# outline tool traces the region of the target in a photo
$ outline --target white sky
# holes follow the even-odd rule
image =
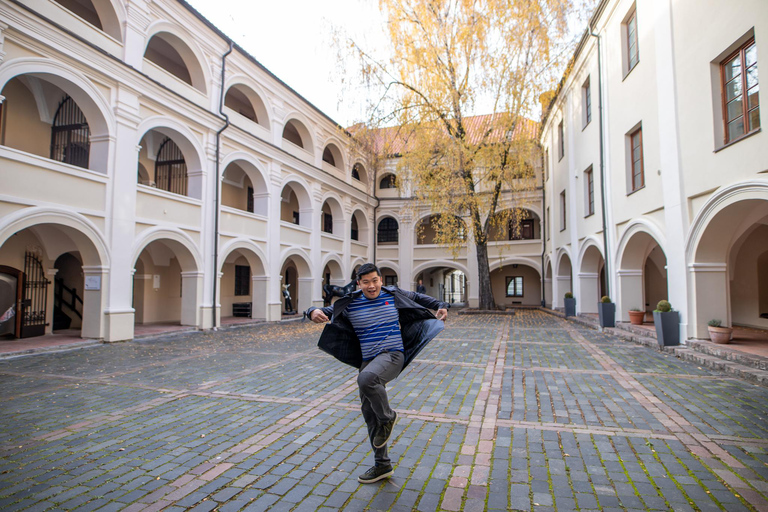
[[[380,14],[376,0],[189,0],[190,4],[223,32],[247,51],[275,75],[340,125],[348,126],[362,118],[362,101],[355,101],[352,93],[342,102],[336,49],[332,42],[334,25],[368,48],[383,41],[383,19]]]

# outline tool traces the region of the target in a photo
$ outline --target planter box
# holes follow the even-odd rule
[[[679,325],[679,312],[674,311],[664,313],[654,312],[653,315],[658,342],[660,346],[672,346],[679,345],[680,330]]]
[[[565,316],[568,317],[572,316],[576,316],[575,308],[576,308],[576,298],[564,298],[565,312]]]
[[[615,303],[602,303],[598,303],[599,322],[601,327],[615,327],[615,315],[616,307]]]

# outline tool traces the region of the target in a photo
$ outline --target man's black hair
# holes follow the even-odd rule
[[[372,263],[364,263],[357,272],[357,280],[359,281],[363,276],[371,273],[375,271],[380,278],[382,276],[380,271],[378,267]]]

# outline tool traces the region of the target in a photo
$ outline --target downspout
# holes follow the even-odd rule
[[[543,215],[540,224],[540,235],[543,241],[541,259],[541,306],[546,308],[546,295],[545,274],[546,270],[544,264],[547,244],[546,237],[546,229],[548,228],[546,218],[546,204],[545,181],[546,165],[549,163],[544,161],[545,155],[543,151],[541,152],[542,170],[542,211]]]
[[[378,240],[377,231],[377,226],[376,217],[377,209],[380,205],[380,199],[376,196],[377,177],[378,173],[377,169],[374,169],[374,173],[373,194],[377,202],[376,206],[374,206],[373,213],[373,229],[372,231],[374,235],[373,246],[373,264],[376,265],[377,253],[377,238]]]
[[[599,129],[600,153],[600,172],[601,194],[601,207],[602,217],[603,237],[605,256],[605,289],[607,297],[611,296],[610,288],[611,278],[609,263],[610,259],[610,251],[608,246],[606,208],[606,200],[604,164],[604,137],[603,114],[602,89],[601,39],[600,36],[592,31],[592,27],[590,27],[590,35],[597,38],[598,68]]]
[[[217,330],[216,319],[217,292],[218,276],[218,251],[220,206],[219,208],[220,185],[221,181],[220,176],[220,157],[221,135],[230,125],[230,121],[227,115],[223,110],[224,102],[225,70],[227,56],[233,52],[233,43],[230,39],[228,51],[222,56],[219,113],[225,120],[225,124],[216,134],[215,175],[214,226],[213,276],[212,297],[212,329]]]

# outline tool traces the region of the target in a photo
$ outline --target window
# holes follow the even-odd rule
[[[565,149],[564,134],[564,130],[563,121],[560,121],[558,128],[558,160],[562,159],[564,155]]]
[[[357,219],[353,216],[351,220],[351,239],[357,241],[359,240],[359,231],[358,226]]]
[[[384,284],[387,286],[396,286],[397,284],[397,276],[393,275],[386,275],[388,276],[384,276]]]
[[[187,170],[184,157],[180,149],[170,138],[166,138],[164,142],[160,146],[155,163],[155,181],[157,188],[181,195],[186,195],[187,191]]]
[[[564,231],[566,228],[566,192],[564,191],[560,193],[560,231]]]
[[[512,277],[506,277],[506,297],[523,297],[523,276],[514,276]]]
[[[721,64],[721,73],[723,96],[723,117],[725,125],[725,142],[727,143],[760,128],[759,111],[757,62],[757,52],[754,39],[751,39],[737,50]]]
[[[636,8],[633,7],[624,24],[625,40],[625,46],[624,50],[626,53],[625,75],[629,73],[637,64],[639,60],[638,33],[637,28],[637,13]]]
[[[235,285],[234,296],[250,296],[250,283],[251,279],[249,266],[235,265]]]
[[[353,167],[352,172],[351,170],[351,175],[353,179],[360,181],[360,177],[359,172],[357,169],[357,167]]]
[[[520,220],[518,229],[516,219],[511,219],[508,227],[509,235],[509,240],[530,240],[534,239],[534,223],[533,219],[526,219]]]
[[[295,211],[293,211],[292,214],[293,219],[293,223],[296,225],[299,225],[300,223],[300,216],[299,212]]]
[[[546,227],[546,239],[550,241],[550,209],[551,208],[547,207],[546,212],[546,217],[545,221]]]
[[[398,223],[394,218],[388,217],[380,221],[378,228],[378,243],[385,243],[398,242]]]
[[[57,161],[83,168],[88,168],[89,160],[90,138],[89,126],[83,112],[68,94],[61,102],[55,115],[52,126],[50,158]]]
[[[591,93],[590,78],[588,77],[586,81],[582,87],[582,99],[583,109],[582,113],[583,129],[591,122]]]
[[[642,136],[642,128],[639,128],[630,134],[630,139],[631,183],[631,193],[644,187],[644,174],[643,159]]]
[[[247,187],[247,211],[251,213],[254,213],[254,191],[253,187],[248,186],[250,187]]]
[[[329,213],[323,212],[323,220],[322,231],[326,233],[333,233],[333,216]]]
[[[591,216],[595,213],[594,208],[594,191],[593,170],[591,166],[584,172],[585,184],[585,194],[586,212],[585,217]]]
[[[548,181],[549,177],[549,154],[548,149],[546,149],[544,158],[545,158],[544,166],[545,170],[545,181]]]
[[[394,174],[389,174],[381,179],[380,184],[380,189],[391,189],[396,187],[396,180]]]

